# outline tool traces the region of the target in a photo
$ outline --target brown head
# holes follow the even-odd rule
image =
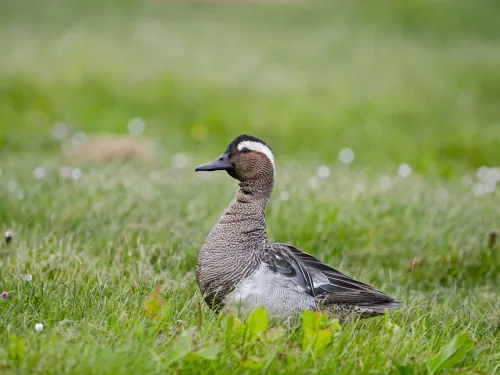
[[[234,139],[227,147],[224,153],[219,157],[213,161],[196,167],[195,171],[208,171],[225,170],[229,175],[238,180],[243,182],[262,179],[273,179],[274,175],[274,157],[269,145],[260,139],[254,136],[246,134],[242,134]]]

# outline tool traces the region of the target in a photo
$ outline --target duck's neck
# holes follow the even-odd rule
[[[260,267],[260,252],[263,248],[267,240],[266,233],[265,216],[266,206],[271,196],[273,185],[272,179],[270,182],[260,181],[245,181],[240,183],[240,187],[236,196],[207,237],[201,250],[196,270],[198,283],[203,294],[208,304],[214,307],[223,303],[223,299],[234,287],[240,281],[250,275]]]
[[[271,197],[273,186],[273,181],[268,182],[260,180],[240,181],[238,192],[233,200],[215,227],[221,226],[226,237],[237,237],[243,248],[247,249],[252,248],[256,245],[263,244],[266,239],[266,228],[265,221],[266,207]]]
[[[235,197],[211,231],[208,236],[202,249],[201,256],[209,252],[213,257],[230,258],[236,256],[244,257],[262,249],[266,241],[266,228],[265,219],[266,207],[272,193],[273,183],[272,178],[270,181],[262,180],[253,180],[240,182],[240,187]]]

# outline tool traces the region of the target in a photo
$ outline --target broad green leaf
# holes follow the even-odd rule
[[[305,330],[317,331],[323,327],[321,326],[329,321],[327,315],[320,312],[316,312],[307,310],[304,310],[301,314],[302,329]]]
[[[227,337],[232,337],[233,333],[238,334],[242,334],[245,328],[243,323],[232,313],[229,313],[224,316],[224,320],[225,333]]]
[[[218,344],[213,343],[208,346],[195,350],[187,354],[184,359],[186,361],[192,361],[209,360],[211,361],[216,359],[218,354],[219,354],[221,348],[219,344]]]
[[[301,314],[301,327],[303,331],[307,330],[314,331],[315,329],[315,324],[316,318],[315,320],[314,312],[308,310],[304,310]]]
[[[8,354],[10,359],[15,360],[20,360],[22,359],[24,355],[25,345],[24,341],[17,336],[13,334],[10,338],[10,342]]]
[[[315,332],[310,330],[304,330],[303,332],[302,343],[301,347],[302,351],[306,351],[310,348],[311,348],[314,343],[315,337]]]
[[[231,340],[233,336],[234,329],[235,317],[233,314],[229,314],[226,316],[225,325],[225,345],[227,349],[229,348],[231,344]]]
[[[321,355],[327,347],[330,342],[331,342],[333,335],[334,334],[330,331],[326,330],[321,330],[316,333],[314,341],[313,350],[316,356],[317,355]]]
[[[243,366],[247,368],[257,370],[255,369],[260,369],[262,368],[264,364],[263,360],[257,357],[251,356],[242,355],[235,353],[238,355],[236,355],[239,361]]]
[[[250,314],[245,323],[245,338],[244,336],[245,341],[251,340],[255,338],[259,332],[263,332],[267,330],[268,326],[268,315],[264,307],[257,308]]]
[[[468,333],[464,332],[456,335],[439,351],[439,353],[430,360],[427,366],[428,371],[430,375],[441,372],[444,369],[450,369],[461,362],[461,361],[468,352],[474,348],[474,344],[471,339]]]
[[[392,374],[405,375],[410,375],[414,374],[414,367],[409,364],[405,363],[397,358],[393,358],[392,361],[392,365],[394,366],[394,370],[391,372]]]
[[[162,306],[166,303],[163,299],[160,294],[161,285],[157,285],[152,295],[150,296],[146,296],[144,300],[144,311],[146,312],[146,316],[150,319],[159,319],[161,315]]]
[[[319,312],[315,312],[306,310],[302,312],[301,317],[303,337],[302,338],[302,351],[312,350],[317,355],[323,351],[331,341],[333,337],[333,332],[337,330],[341,327],[337,320],[334,320],[328,324],[328,317],[326,314]]]
[[[193,329],[189,329],[184,331],[174,340],[169,349],[169,358],[168,363],[170,364],[175,362],[180,361],[188,354],[192,351],[192,343],[194,331]]]
[[[472,359],[477,360],[485,354],[489,352],[492,346],[493,345],[487,345],[489,346],[478,347],[473,350],[469,353]]]
[[[322,329],[328,325],[328,315],[324,313],[317,311],[304,310],[301,314],[301,319],[302,327],[307,329],[316,330]],[[335,322],[339,321],[335,319],[331,322],[335,327]]]
[[[233,332],[238,335],[241,336],[243,335],[245,329],[245,325],[235,316],[234,317],[232,329]]]
[[[277,327],[269,329],[267,332],[261,332],[258,336],[264,341],[270,343],[274,343],[276,342],[285,336],[286,332],[284,328],[282,327]]]
[[[302,343],[302,351],[312,350],[315,355],[319,355],[325,350],[328,345],[332,340],[333,336],[333,332],[326,330],[320,330],[315,332],[311,331],[304,332]]]
[[[329,330],[331,330],[333,332],[338,330],[342,328],[342,326],[339,321],[338,319],[333,319],[329,324]]]

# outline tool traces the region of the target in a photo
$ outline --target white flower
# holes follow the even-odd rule
[[[290,193],[289,195],[288,191],[284,190],[285,191],[281,191],[280,196],[281,201],[287,201],[290,197]]]
[[[9,192],[13,192],[17,190],[17,185],[16,181],[12,180],[10,180],[7,185],[7,187],[9,191]]]
[[[496,183],[500,182],[500,168],[491,168],[490,171],[490,175],[492,182]]]
[[[71,139],[71,144],[73,148],[81,148],[86,143],[87,137],[85,133],[81,132],[76,132]]]
[[[171,162],[173,167],[176,169],[183,169],[187,164],[187,157],[185,153],[180,152],[173,155],[172,160]]]
[[[355,159],[355,155],[354,151],[350,148],[344,148],[340,150],[338,157],[341,163],[345,164],[349,164],[353,162]]]
[[[500,181],[500,170],[497,168],[490,168],[485,166],[481,166],[483,167],[478,168],[476,175],[478,180],[483,183],[488,184],[495,184]]]
[[[71,178],[76,181],[80,179],[82,175],[82,173],[80,169],[76,168],[72,170],[71,174]]]
[[[484,182],[488,181],[489,168],[485,166],[482,166],[478,168],[476,172],[476,176],[479,181]]]
[[[43,179],[46,175],[45,171],[43,167],[38,167],[34,169],[33,174],[36,179]]]
[[[308,185],[311,190],[315,190],[318,187],[319,183],[318,179],[315,177],[311,177],[308,181]]]
[[[55,123],[52,129],[52,137],[58,140],[63,140],[68,134],[68,129],[66,125],[62,123]]]
[[[36,323],[35,326],[35,330],[36,332],[40,332],[42,331],[44,327],[42,323]]]
[[[382,176],[379,181],[380,185],[382,189],[382,190],[386,191],[387,190],[391,187],[392,183],[392,178],[389,176]]]
[[[320,165],[317,170],[317,174],[319,178],[323,179],[327,179],[330,175],[330,170],[328,166],[324,165]]]
[[[489,194],[494,192],[496,188],[495,184],[478,182],[473,185],[473,192],[476,197],[483,196],[481,195]]]
[[[30,274],[25,274],[27,275],[24,275],[23,279],[25,280],[23,281],[30,282],[32,281],[32,275]]]
[[[398,168],[398,175],[403,178],[406,178],[412,175],[412,170],[411,166],[405,163],[402,163]]]
[[[128,125],[128,129],[130,134],[134,136],[138,136],[142,134],[145,128],[145,123],[142,119],[138,117],[134,117],[129,120]]]
[[[13,237],[13,233],[12,229],[8,229],[5,233],[5,239],[8,243],[9,242],[11,241]]]

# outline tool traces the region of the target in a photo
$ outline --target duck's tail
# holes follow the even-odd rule
[[[372,305],[369,306],[369,309],[376,313],[384,314],[385,310],[399,308],[403,306],[403,302],[394,301],[390,301],[392,302],[385,302]]]

